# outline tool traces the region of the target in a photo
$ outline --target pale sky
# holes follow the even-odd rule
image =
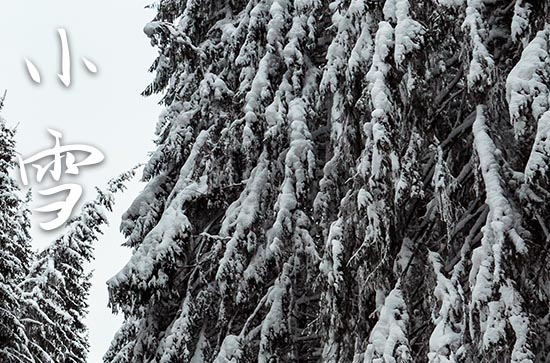
[[[2,37],[2,53],[0,57],[0,90],[8,89],[8,96],[1,114],[11,126],[18,124],[17,149],[25,157],[51,147],[52,139],[45,129],[51,128],[62,132],[64,144],[80,143],[95,146],[105,154],[106,160],[98,166],[82,169],[81,174],[70,180],[82,185],[85,191],[81,201],[94,197],[93,186],[103,186],[112,177],[140,162],[146,161],[147,152],[153,149],[153,132],[160,108],[157,104],[158,98],[144,98],[139,95],[152,77],[147,71],[156,54],[142,30],[145,23],[153,17],[154,11],[144,8],[151,0],[97,0],[90,2],[67,0],[20,0],[0,2],[0,33]],[[99,363],[121,321],[120,317],[113,317],[107,307],[106,280],[120,270],[129,257],[130,251],[119,246],[124,240],[118,231],[121,215],[144,185],[134,181],[125,195],[118,198],[114,213],[110,217],[111,222],[96,247],[96,259],[91,267],[95,272],[92,284],[88,322],[91,346],[90,363]],[[72,65],[71,87],[66,88],[57,77],[61,67],[61,54],[57,28],[67,29]],[[33,233],[34,246],[39,249],[50,243],[58,233],[43,233],[35,226],[47,216],[39,218],[35,213]],[[32,82],[25,65],[26,57],[38,68],[42,81],[39,85]],[[88,72],[81,61],[82,56],[97,64],[98,73],[94,75]],[[35,195],[34,207],[45,205],[44,200]],[[40,185],[34,185],[32,190],[43,189]]]

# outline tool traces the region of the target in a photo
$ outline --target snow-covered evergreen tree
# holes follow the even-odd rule
[[[33,257],[30,246],[28,201],[21,197],[21,192],[15,180],[10,175],[15,168],[15,130],[8,127],[5,120],[0,117],[0,361],[8,363],[19,362],[34,362],[27,346],[28,340],[24,330],[22,318],[20,313],[22,302],[21,292],[18,286],[22,278],[26,275]],[[0,99],[0,110],[4,100]]]
[[[231,0],[227,1],[159,0],[157,17],[143,29],[160,52],[152,67],[156,78],[144,93],[163,92],[165,108],[157,123],[157,146],[142,176],[148,184],[123,217],[122,228],[134,256],[108,283],[113,310],[124,314],[126,320],[104,358],[104,362],[196,362],[331,362],[534,362],[550,360],[549,310],[550,288],[547,246],[550,193],[548,179],[550,156],[549,26],[550,4],[528,0],[444,0],[417,2],[406,0]]]
[[[79,214],[68,222],[61,236],[43,251],[38,254],[28,273],[19,286],[23,293],[23,302],[21,306],[24,329],[28,338],[28,347],[36,363],[85,363],[88,350],[87,330],[84,321],[88,306],[87,301],[91,274],[85,271],[85,263],[93,259],[93,243],[97,240],[103,225],[107,223],[106,212],[111,211],[114,201],[114,194],[125,189],[125,182],[133,176],[135,171],[131,170],[110,181],[105,190],[97,189],[97,195],[95,199],[84,204]]]

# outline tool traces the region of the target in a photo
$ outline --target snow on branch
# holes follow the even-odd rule
[[[528,0],[516,0],[514,7],[514,14],[512,18],[511,29],[511,36],[514,41],[518,41],[525,32],[529,27],[529,17],[531,13],[532,9],[532,5],[526,1]]]
[[[482,338],[481,346],[484,351],[492,349],[505,340],[509,326],[515,332],[515,342],[512,352],[512,362],[532,363],[533,354],[528,341],[529,327],[529,319],[523,307],[523,302],[511,275],[514,251],[524,255],[528,251],[524,241],[517,231],[520,219],[513,209],[504,192],[499,171],[499,165],[496,159],[497,148],[488,134],[483,106],[478,106],[476,120],[473,125],[475,151],[478,156],[482,175],[484,180],[489,211],[483,233],[481,245],[472,252],[472,268],[469,276],[472,295],[470,306],[470,323],[471,334],[475,337],[478,330]]]
[[[246,95],[244,109],[244,125],[242,133],[242,144],[245,151],[250,150],[253,146],[259,142],[259,138],[258,129],[262,130],[259,124],[258,115],[262,113],[262,102],[272,96],[271,91],[272,88],[271,81],[272,74],[278,69],[278,63],[282,58],[282,54],[284,38],[283,33],[287,25],[289,16],[289,4],[288,0],[274,0],[269,11],[271,18],[267,26],[267,44],[266,51],[259,63],[258,68],[251,84],[251,88]]]
[[[224,292],[229,286],[229,284],[236,282],[241,278],[248,262],[243,252],[247,250],[254,253],[255,247],[255,240],[256,236],[252,230],[254,224],[260,216],[260,207],[268,180],[269,172],[265,152],[261,155],[257,166],[253,169],[244,191],[240,194],[239,199],[230,205],[226,212],[219,235],[225,237],[231,237],[225,246],[225,251],[223,257],[219,262],[216,278],[220,286],[221,291]]]
[[[491,74],[494,64],[494,62],[484,43],[484,38],[487,33],[482,14],[485,8],[482,0],[467,0],[466,15],[462,28],[469,31],[470,44],[472,49],[471,58],[467,79],[469,88],[473,88],[481,85],[485,83],[490,83],[491,79]]]
[[[269,290],[267,302],[270,308],[262,323],[260,335],[260,344],[257,363],[269,363],[277,359],[276,347],[278,346],[278,341],[288,339],[289,331],[287,324],[288,306],[287,301],[290,293],[291,285],[290,273],[291,275],[293,268],[290,263],[285,263],[281,274],[275,283]]]
[[[379,318],[370,335],[369,342],[365,354],[364,363],[381,363],[385,362],[406,363],[411,363],[413,362],[409,345],[408,332],[409,316],[402,292],[398,282],[395,287],[386,298],[383,306],[381,309]]]
[[[313,154],[313,145],[310,139],[310,135],[305,122],[305,106],[302,99],[295,99],[289,103],[289,112],[288,116],[291,130],[290,133],[290,147],[285,158],[285,178],[281,187],[281,192],[275,207],[277,211],[277,216],[272,228],[268,234],[268,236],[271,242],[267,251],[268,259],[272,254],[281,255],[283,248],[281,238],[294,233],[292,225],[295,218],[294,213],[299,206],[299,200],[303,198],[307,192],[309,181],[313,176],[313,169],[315,162]],[[293,238],[300,238],[296,234]]]
[[[393,143],[391,124],[390,120],[394,108],[387,79],[391,66],[386,62],[394,44],[394,30],[389,22],[381,21],[375,37],[375,48],[372,65],[367,75],[367,89],[372,106],[371,119],[366,124],[367,137],[361,161],[359,162],[360,170],[364,173],[362,177],[366,179],[366,185],[358,203],[366,206],[369,222],[365,241],[386,244],[389,238],[388,233],[392,219],[391,205],[394,199],[392,192],[393,187],[389,180],[399,180],[399,161]]]
[[[550,109],[542,115],[538,121],[537,132],[532,150],[525,169],[525,177],[527,182],[532,183],[538,178],[542,178],[548,181],[548,175],[550,160]]]
[[[439,309],[433,312],[432,320],[435,326],[429,341],[429,350],[428,357],[430,363],[458,363],[461,355],[464,354],[463,337],[466,327],[465,315],[466,305],[460,281],[456,279],[456,275],[450,278],[446,278],[440,254],[433,252],[429,252],[429,259],[432,264],[436,278],[436,285],[434,289],[434,295],[439,303]]]
[[[419,49],[422,41],[425,30],[423,26],[409,16],[409,10],[410,6],[408,0],[386,0],[383,8],[386,21],[392,20],[396,22],[395,29],[395,36],[394,59],[397,66],[400,66],[404,61],[407,54],[416,49]]]
[[[196,164],[200,162],[200,154],[209,137],[208,131],[202,131],[197,138],[190,154],[184,165],[182,166],[178,180],[171,194],[167,199],[167,206],[155,227],[148,233],[134,252],[130,260],[123,269],[107,282],[112,293],[124,286],[132,285],[146,292],[153,287],[163,287],[167,282],[167,277],[162,267],[166,261],[174,261],[177,254],[181,253],[182,242],[190,233],[191,225],[185,213],[186,203],[206,192],[207,185],[205,176],[196,177],[195,172]],[[117,292],[124,294],[121,290]]]
[[[233,335],[227,335],[224,339],[221,345],[220,350],[216,358],[212,363],[238,363],[243,355],[243,351],[241,346],[240,337]],[[202,363],[202,361],[199,361],[195,363]]]
[[[535,37],[526,47],[523,51],[520,59],[510,72],[506,81],[506,95],[509,106],[510,120],[514,127],[514,131],[517,138],[524,136],[534,127],[529,124],[529,116],[538,120],[549,107],[549,89],[547,80],[549,75],[550,65],[549,49],[550,41],[550,26],[537,33]]]
[[[344,246],[343,245],[343,234],[342,227],[343,221],[341,218],[331,224],[329,235],[327,239],[325,249],[327,254],[320,266],[320,270],[326,277],[330,286],[332,286],[335,290],[339,291],[339,286],[343,281],[343,276],[342,269],[344,264],[343,259]]]
[[[517,233],[518,220],[502,186],[502,182],[499,170],[499,165],[496,157],[497,151],[496,147],[488,133],[483,106],[478,106],[477,111],[477,118],[473,125],[474,139],[474,147],[479,159],[481,171],[485,186],[486,196],[486,201],[490,209],[487,228],[491,230],[486,233],[494,235],[495,242],[502,246],[506,237],[510,238],[517,252],[524,254],[528,251],[523,238]]]
[[[524,173],[526,183],[530,184],[535,183],[538,178],[547,179],[547,173],[550,156],[550,89],[548,85],[548,79],[550,75],[550,26],[546,26],[544,30],[539,31],[534,38],[524,49],[520,59],[509,74],[506,84],[506,93],[509,105],[510,118],[517,138],[524,138],[534,133],[534,141],[529,158],[526,164]]]
[[[372,118],[372,126],[373,146],[371,168],[371,174],[373,178],[380,179],[388,171],[383,168],[383,145],[389,143],[386,126],[389,116],[393,109],[391,98],[391,93],[386,82],[386,78],[391,68],[385,61],[389,54],[394,44],[393,37],[393,28],[388,22],[382,21],[376,34],[375,41],[375,49],[372,66],[367,74],[368,88],[373,110],[371,114]]]
[[[334,12],[332,16],[332,24],[336,29],[336,33],[331,43],[328,48],[326,57],[327,61],[320,85],[321,92],[326,92],[335,93],[341,82],[340,78],[345,72],[349,64],[356,64],[362,54],[358,53],[360,47],[365,47],[358,41],[363,39],[368,41],[368,37],[360,38],[356,41],[358,35],[361,31],[361,24],[358,20],[362,18],[365,11],[365,5],[363,0],[352,0],[347,10],[342,10],[340,6],[336,6],[336,2],[333,3]],[[368,49],[364,55],[368,58]],[[357,49],[353,54],[352,47]],[[355,41],[356,46],[353,47]],[[368,21],[369,18],[364,18]]]

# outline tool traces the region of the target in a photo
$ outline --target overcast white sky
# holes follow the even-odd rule
[[[144,98],[139,95],[152,77],[147,70],[156,55],[142,29],[155,13],[144,8],[151,0],[97,0],[88,2],[69,0],[19,0],[0,2],[0,28],[1,40],[0,71],[0,90],[8,89],[8,95],[2,115],[10,125],[18,124],[18,150],[24,157],[51,147],[52,140],[45,130],[51,128],[63,132],[65,144],[81,143],[96,146],[106,155],[105,161],[99,166],[81,169],[81,173],[75,180],[85,188],[84,200],[94,197],[93,186],[102,186],[112,177],[138,163],[146,160],[146,153],[152,149],[153,130],[159,113],[158,98]],[[96,247],[96,259],[91,267],[95,270],[90,300],[89,324],[91,345],[90,363],[99,363],[121,321],[120,317],[114,317],[108,312],[105,281],[117,272],[128,259],[130,251],[120,246],[124,239],[118,232],[121,215],[142,188],[141,183],[133,182],[127,192],[117,200],[115,211],[111,216],[111,226],[107,228]],[[61,55],[57,28],[66,28],[72,59],[72,85],[67,89],[57,77],[61,66]],[[56,233],[44,234],[34,227],[33,235],[36,248],[41,248],[51,242]],[[42,81],[40,85],[33,83],[25,67],[24,58],[31,60],[39,70]],[[80,60],[82,56],[96,63],[99,71],[94,75],[87,71]],[[35,207],[46,203],[35,196]]]

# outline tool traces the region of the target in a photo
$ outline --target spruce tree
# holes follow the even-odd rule
[[[24,317],[24,328],[29,340],[28,346],[36,363],[85,363],[89,346],[86,327],[84,321],[88,306],[87,300],[89,292],[91,274],[85,271],[85,264],[93,259],[93,245],[98,239],[102,226],[108,222],[106,212],[111,211],[114,201],[114,194],[125,189],[125,182],[135,174],[133,169],[110,181],[105,190],[97,189],[97,198],[84,204],[79,214],[68,222],[63,231],[62,235],[43,251],[39,253],[30,270],[20,285],[24,300],[21,313]]]
[[[8,363],[19,362],[33,362],[32,357],[27,347],[28,340],[23,327],[22,318],[20,314],[22,299],[20,290],[18,286],[21,280],[26,274],[33,257],[30,246],[31,239],[29,234],[30,224],[29,220],[28,197],[25,201],[21,196],[21,191],[12,176],[16,166],[15,159],[15,129],[9,128],[4,119],[0,117],[0,361]],[[0,101],[0,111],[3,105],[3,97]]]
[[[143,29],[160,52],[153,66],[155,80],[143,93],[163,92],[165,108],[156,127],[157,145],[142,176],[148,184],[123,217],[122,230],[134,254],[126,266],[108,282],[113,310],[124,314],[125,322],[104,358],[105,362],[224,362],[377,362],[534,362],[550,360],[548,254],[549,229],[550,91],[548,87],[550,28],[546,23],[550,8],[547,2],[529,1],[438,0],[429,2],[344,0],[230,0],[226,1],[160,0],[156,18]]]

